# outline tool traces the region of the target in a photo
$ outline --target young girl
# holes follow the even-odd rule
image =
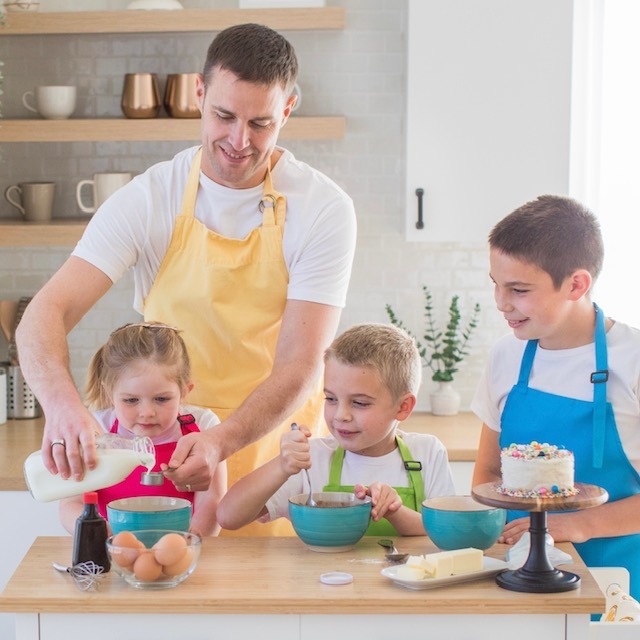
[[[129,438],[148,436],[153,441],[156,455],[155,471],[166,469],[178,439],[184,435],[213,427],[220,422],[211,410],[189,406],[181,407],[181,402],[194,386],[191,381],[190,364],[185,344],[177,329],[158,323],[138,323],[126,325],[114,331],[90,362],[86,387],[87,402],[105,431]],[[200,535],[217,535],[220,529],[216,517],[217,505],[226,490],[226,467],[224,463],[218,465],[215,475],[208,490],[193,492],[187,485],[182,492],[166,478],[162,486],[149,486],[140,484],[140,475],[148,470],[140,465],[122,482],[99,491],[99,511],[106,518],[106,503],[121,498],[148,495],[156,495],[186,498],[193,503],[191,531]],[[81,495],[62,500],[60,506],[60,522],[71,534],[83,507]]]

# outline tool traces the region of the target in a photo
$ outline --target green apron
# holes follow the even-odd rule
[[[410,483],[410,487],[393,487],[398,493],[402,500],[403,505],[419,513],[424,497],[424,485],[421,472],[423,463],[412,459],[411,453],[406,445],[400,438],[396,436],[396,442],[405,467],[408,473]],[[323,491],[338,492],[354,492],[354,486],[348,486],[340,484],[345,451],[339,446],[332,457],[329,476],[329,484],[324,487]],[[378,522],[371,521],[365,535],[376,536],[395,536],[399,535],[395,528],[385,517]]]

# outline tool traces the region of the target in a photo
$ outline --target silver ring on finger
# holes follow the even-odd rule
[[[56,439],[52,441],[50,446],[51,446],[52,449],[55,445],[61,445],[62,447],[66,447],[66,445],[64,439]]]

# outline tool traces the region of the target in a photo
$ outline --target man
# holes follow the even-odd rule
[[[66,334],[127,270],[133,266],[136,290],[134,306],[149,319],[181,328],[190,353],[196,387],[188,402],[212,408],[223,422],[207,433],[187,435],[179,442],[166,474],[182,490],[205,490],[218,463],[228,458],[230,483],[277,453],[280,433],[293,421],[319,425],[322,355],[334,336],[345,300],[355,243],[355,216],[350,198],[330,180],[275,144],[280,130],[285,124],[297,99],[290,94],[297,78],[298,63],[292,46],[274,30],[249,23],[224,30],[212,41],[197,89],[201,113],[202,149],[188,148],[168,162],[159,163],[115,193],[97,212],[70,258],[32,300],[17,331],[21,363],[30,386],[42,404],[47,419],[41,448],[48,470],[77,478],[95,463],[94,433],[99,427],[82,403],[70,374]]]

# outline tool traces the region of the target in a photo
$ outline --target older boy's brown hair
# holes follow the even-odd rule
[[[490,247],[503,253],[539,267],[551,276],[554,286],[558,289],[566,278],[579,269],[586,269],[595,281],[601,272],[604,256],[604,249],[599,222],[593,213],[577,201],[567,197],[548,195],[543,195],[517,209],[496,224],[489,236]]]
[[[371,367],[396,401],[408,392],[417,395],[421,383],[422,367],[421,359],[414,340],[403,330],[391,325],[370,323],[352,326],[336,338],[325,353],[325,362],[332,357],[339,362],[354,366]]]

